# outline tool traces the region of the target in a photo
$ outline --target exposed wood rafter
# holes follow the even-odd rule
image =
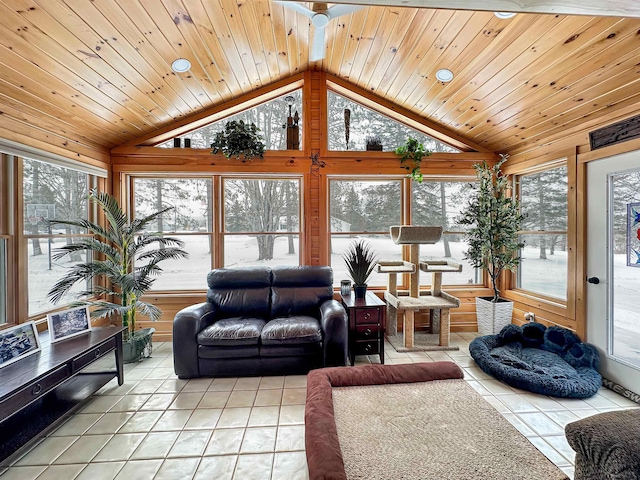
[[[457,10],[489,11],[548,14],[605,16],[628,17],[640,18],[640,3],[636,0],[486,0],[482,2],[475,0],[450,0],[446,1],[438,0],[332,0],[332,3],[371,6],[389,6]],[[294,0],[280,0],[284,1],[296,1]]]

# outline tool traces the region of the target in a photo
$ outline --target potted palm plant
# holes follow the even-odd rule
[[[513,303],[500,297],[500,279],[504,270],[514,271],[520,262],[519,252],[524,244],[518,242],[518,233],[521,228],[523,217],[520,211],[519,203],[515,195],[511,195],[511,186],[507,176],[502,173],[501,166],[507,159],[508,155],[501,155],[501,160],[491,167],[486,162],[474,165],[478,182],[476,195],[471,198],[467,207],[457,220],[459,224],[468,227],[464,235],[469,247],[464,254],[474,267],[484,269],[488,274],[493,292],[493,297],[476,297],[476,306],[479,334],[485,335],[498,333],[506,325],[511,323]]]
[[[50,224],[75,226],[85,229],[95,236],[82,238],[73,243],[61,247],[53,259],[57,260],[63,257],[84,251],[93,253],[92,260],[69,267],[69,272],[50,289],[48,296],[55,304],[77,283],[86,283],[90,286],[79,295],[90,298],[77,301],[73,305],[87,305],[94,307],[91,314],[93,318],[120,317],[123,325],[128,328],[125,332],[124,352],[125,362],[139,361],[143,357],[151,354],[151,336],[156,329],[151,328],[136,331],[136,316],[139,312],[154,321],[160,318],[162,311],[154,305],[141,301],[141,297],[148,291],[162,270],[159,265],[163,260],[185,258],[189,254],[180,248],[184,246],[182,240],[144,231],[148,225],[173,207],[167,208],[142,218],[129,221],[114,197],[106,193],[91,190],[88,196],[89,200],[97,205],[103,213],[107,222],[105,227],[87,220],[51,220]]]
[[[213,154],[221,153],[228,159],[240,159],[244,162],[249,162],[255,157],[263,158],[265,149],[265,145],[262,141],[262,136],[257,133],[261,130],[253,123],[248,123],[241,120],[237,121],[230,121],[225,124],[225,129],[217,133],[211,146]]]
[[[347,267],[349,275],[353,281],[354,285],[355,298],[364,298],[366,294],[367,282],[372,273],[377,261],[374,251],[368,243],[363,240],[359,240],[350,245],[343,255],[343,259]]]

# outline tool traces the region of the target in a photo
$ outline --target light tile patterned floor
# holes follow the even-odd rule
[[[152,357],[137,365],[126,365],[125,384],[119,387],[114,380],[102,389],[78,412],[4,472],[2,480],[46,480],[50,479],[103,480],[117,479],[156,480],[205,479],[236,480],[302,480],[308,478],[304,448],[304,408],[306,389],[306,376],[287,376],[256,378],[228,378],[181,380],[174,375],[171,344],[157,344]],[[391,364],[452,360],[464,369],[466,380],[475,389],[542,452],[572,478],[574,453],[565,440],[563,428],[569,422],[603,411],[639,406],[605,388],[588,400],[569,400],[555,399],[515,389],[493,379],[480,370],[469,356],[468,344],[476,335],[472,333],[453,334],[450,339],[461,350],[448,352],[397,353],[390,345],[385,346],[386,363]],[[357,364],[378,363],[378,356],[357,357]]]

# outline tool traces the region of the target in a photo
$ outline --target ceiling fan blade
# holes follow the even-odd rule
[[[315,61],[323,59],[325,56],[325,29],[323,28],[315,27],[311,47],[310,56],[310,60]]]
[[[274,1],[277,3],[285,7],[295,11],[304,15],[311,18],[317,13],[300,4],[296,2],[282,1]]]
[[[329,17],[331,19],[347,14],[357,11],[364,7],[357,5],[338,4],[331,7],[325,12]]]

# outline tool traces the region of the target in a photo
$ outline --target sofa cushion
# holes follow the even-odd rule
[[[240,317],[269,318],[271,283],[272,276],[270,267],[239,267],[237,268],[225,268],[212,270],[207,277],[209,289],[207,293],[207,300],[215,305],[217,318],[223,318]]]
[[[308,343],[316,343],[322,341],[322,330],[319,321],[313,317],[305,316],[294,316],[283,318],[277,318],[270,321],[262,328],[261,339],[262,345],[280,345]]]
[[[215,346],[245,346],[258,345],[258,341],[266,321],[256,318],[237,317],[220,320],[202,330],[197,337],[198,345]]]
[[[215,359],[246,358],[257,357],[260,355],[259,346],[257,345],[243,346],[214,346],[200,345],[198,348],[198,358]]]
[[[260,357],[294,357],[321,356],[323,350],[322,346],[322,342],[316,342],[312,343],[298,343],[260,345]]]
[[[331,267],[322,267],[300,266],[296,267],[286,266],[279,266],[272,269],[273,278],[272,289],[271,314],[272,318],[300,315],[319,317],[319,307],[326,300],[333,299],[332,272]]]

